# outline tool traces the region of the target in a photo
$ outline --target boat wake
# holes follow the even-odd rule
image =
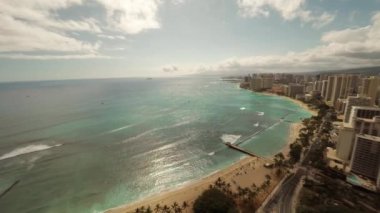
[[[26,154],[40,151],[45,150],[56,147],[63,145],[61,144],[53,145],[51,146],[42,144],[38,144],[36,145],[30,145],[23,147],[17,148],[8,153],[6,153],[1,156],[0,155],[0,160],[2,160],[15,157],[17,156]]]

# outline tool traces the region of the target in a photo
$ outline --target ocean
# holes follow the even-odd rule
[[[196,180],[228,166],[242,158],[243,154],[227,148],[222,142],[238,143],[243,147],[262,156],[270,156],[275,154],[285,146],[290,124],[311,115],[309,113],[285,98],[262,95],[238,88],[237,84],[222,81],[217,78],[203,78],[137,79],[73,80],[6,83],[0,83],[0,194],[10,187],[14,182],[19,181],[11,190],[0,198],[0,213],[63,212],[101,212],[107,209],[138,200],[149,195],[177,187],[184,183]]]

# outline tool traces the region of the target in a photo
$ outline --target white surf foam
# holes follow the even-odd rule
[[[223,134],[221,137],[221,138],[223,141],[223,142],[227,143],[227,142],[232,144],[236,142],[241,136],[241,135],[224,134]]]
[[[1,156],[0,155],[0,160],[2,160],[15,157],[21,155],[44,150],[49,149],[55,147],[61,146],[62,144],[53,145],[51,146],[42,144],[39,144],[35,145],[30,145],[23,147],[17,148],[8,153],[6,153]]]
[[[257,123],[254,124],[255,127],[258,127],[259,125],[258,121]]]
[[[134,125],[125,125],[127,126],[122,126],[122,127],[111,130],[106,133],[113,133],[129,128],[133,126]]]
[[[128,138],[122,142],[124,143],[135,140],[150,134],[158,131],[168,129],[177,127],[189,124],[194,121],[193,119],[191,120],[187,120],[168,126],[166,126],[158,128],[154,128],[141,133],[135,136]]]
[[[246,108],[245,107],[241,107],[240,110],[245,110]]]
[[[213,156],[215,153],[216,152],[212,152],[208,153],[209,156]]]
[[[258,117],[259,116],[262,116],[266,113],[262,112],[257,112]]]

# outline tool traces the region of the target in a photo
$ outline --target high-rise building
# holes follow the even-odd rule
[[[322,91],[322,87],[323,83],[322,81],[317,81],[313,82],[313,89],[314,91],[318,91],[321,92]]]
[[[288,89],[288,96],[294,98],[299,94],[303,94],[304,92],[304,85],[296,84],[289,84]]]
[[[360,79],[358,75],[348,75],[347,78],[347,86],[345,90],[346,92],[347,93],[343,95],[346,97],[351,96],[358,94],[359,79]]]
[[[343,115],[347,104],[347,99],[338,98],[335,103],[334,107],[337,113]]]
[[[255,77],[251,79],[251,86],[250,84],[251,90],[255,91],[259,91],[262,90],[263,86],[262,88],[262,79],[257,77]]]
[[[334,76],[328,76],[327,84],[325,93],[324,98],[324,99],[326,102],[330,102],[331,101],[333,88],[334,82],[334,78],[335,80]]]
[[[350,122],[349,121],[350,116],[352,107],[355,106],[370,106],[371,103],[370,98],[358,95],[356,96],[348,96],[346,102],[346,104],[344,112],[344,120],[342,120],[346,123]]]
[[[341,83],[339,91],[338,99],[341,98],[341,99],[345,99],[347,97],[348,91],[348,77],[347,75],[343,75],[339,77],[341,77]]]
[[[373,180],[377,183],[379,189],[380,175],[380,137],[373,136],[369,135],[356,135],[354,148],[353,149],[352,159],[350,163],[351,172],[358,174]]]
[[[352,106],[351,109],[350,117],[348,118],[348,122],[343,123],[343,127],[340,129],[337,141],[337,156],[345,161],[349,161],[351,156],[352,151],[355,137],[355,134],[366,134],[371,135],[378,136],[380,132],[380,119],[376,116],[380,116],[380,108],[374,107],[356,106]]]
[[[362,96],[366,96],[371,98],[371,104],[374,105],[379,105],[380,103],[380,78],[376,76],[374,76],[367,78],[363,78],[361,82],[360,93]]]
[[[328,81],[326,80],[322,80],[322,82],[321,95],[324,99],[325,101],[326,99],[325,100],[326,95],[327,91]]]
[[[336,152],[337,156],[338,157],[344,161],[347,162],[350,160],[353,147],[354,139],[355,134],[354,129],[346,125],[344,125],[339,131],[336,148]]]
[[[379,105],[380,87],[380,78],[374,76],[370,78],[370,80],[368,92],[368,97],[370,97],[373,105]]]
[[[350,119],[349,117],[348,125],[353,128],[356,128],[357,120],[360,119],[364,121],[368,121],[372,119],[376,116],[380,116],[380,108],[376,107],[357,106],[353,106],[351,110]]]
[[[333,79],[332,94],[330,100],[328,100],[328,105],[333,106],[338,98],[339,98],[341,94],[342,84],[347,81],[342,80],[346,78],[345,77],[341,75],[336,75],[338,76],[334,76]]]
[[[267,75],[262,75],[262,77],[260,76],[253,76],[255,77],[251,79],[251,90],[258,91],[265,89],[269,89],[272,88],[273,84],[273,76]]]
[[[273,84],[273,77],[266,77],[262,78],[262,85],[263,89],[267,89],[272,88]]]
[[[363,78],[361,79],[360,94],[362,96],[368,96],[369,92],[370,78]]]
[[[307,84],[306,82],[305,92],[308,93],[314,90],[313,87],[314,89],[314,82],[308,82]]]

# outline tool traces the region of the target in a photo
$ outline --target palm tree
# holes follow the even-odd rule
[[[145,212],[146,213],[153,213],[150,206],[148,206]]]
[[[177,202],[174,202],[171,207],[175,213],[180,213],[182,211],[180,207]]]
[[[182,209],[184,210],[189,207],[189,205],[185,200],[182,204]]]
[[[160,204],[156,204],[155,208],[154,209],[155,212],[158,213],[161,209],[161,208]]]
[[[274,156],[275,166],[282,167],[284,162],[283,162],[285,158],[283,154],[284,153],[279,152],[281,153],[279,153]]]
[[[169,207],[166,205],[164,205],[162,210],[164,211],[162,212],[169,213],[171,212]]]
[[[271,176],[270,175],[266,175],[266,177],[265,175],[266,181],[269,187],[271,180]]]

